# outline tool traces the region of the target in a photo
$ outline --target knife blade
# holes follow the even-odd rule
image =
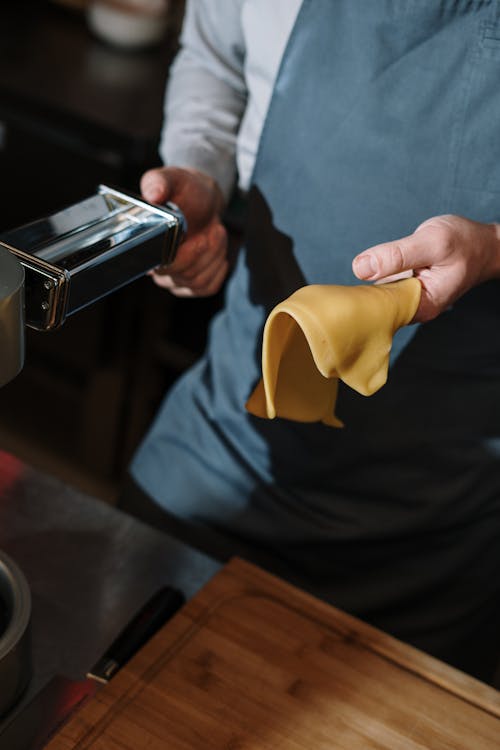
[[[175,614],[185,601],[184,595],[178,590],[166,585],[156,592],[134,616],[112,643],[83,680],[74,680],[61,675],[56,675],[48,681],[31,701],[8,720],[0,733],[0,750],[41,750],[48,741],[77,710],[110,680],[149,639],[164,624]]]

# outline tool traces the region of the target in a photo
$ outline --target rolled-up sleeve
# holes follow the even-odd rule
[[[177,166],[195,168],[210,174],[218,183],[227,199],[236,180],[236,139],[247,97],[244,75],[244,42],[241,25],[241,0],[188,0],[181,38],[181,48],[171,68],[165,100],[164,122],[161,139],[160,154],[164,163]]]

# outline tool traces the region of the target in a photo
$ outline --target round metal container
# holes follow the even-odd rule
[[[0,246],[0,387],[17,375],[23,366],[24,358],[24,271],[23,267],[16,257],[5,248]]]
[[[30,633],[31,611],[31,596],[28,584],[22,572],[14,561],[4,553],[0,551],[0,716],[4,715],[16,702],[26,687],[31,677],[31,650]]]

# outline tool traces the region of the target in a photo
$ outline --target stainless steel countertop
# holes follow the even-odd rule
[[[12,557],[22,569],[30,585],[33,599],[32,627],[34,676],[26,694],[4,722],[20,711],[52,676],[59,674],[81,680],[135,613],[157,589],[166,584],[176,586],[189,598],[220,568],[219,563],[105,504],[29,467],[11,455],[0,451],[0,548]],[[2,729],[0,722],[0,746]]]

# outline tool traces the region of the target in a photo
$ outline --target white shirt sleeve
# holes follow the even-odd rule
[[[227,199],[234,187],[236,176],[236,160],[235,156],[237,135],[247,99],[244,71],[245,56],[244,39],[241,26],[241,8],[243,0],[188,0],[181,37],[181,48],[171,69],[165,102],[165,115],[160,147],[160,154],[164,163],[184,167],[196,168],[209,174],[216,180]]]

